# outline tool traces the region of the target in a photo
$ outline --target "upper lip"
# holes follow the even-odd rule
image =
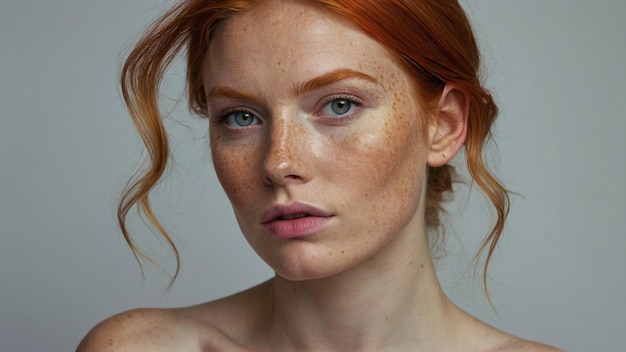
[[[307,216],[324,217],[329,217],[333,215],[329,212],[321,209],[314,206],[301,203],[294,203],[287,205],[275,205],[271,207],[262,213],[261,219],[261,223],[265,224],[284,216],[291,216],[295,215],[304,214]]]

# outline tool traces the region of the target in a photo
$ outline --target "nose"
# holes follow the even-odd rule
[[[292,118],[276,118],[271,123],[263,165],[266,183],[273,185],[282,185],[304,183],[308,182],[311,178],[312,174],[311,161],[307,156],[311,154],[306,152],[309,146],[306,130],[306,127],[297,122]]]

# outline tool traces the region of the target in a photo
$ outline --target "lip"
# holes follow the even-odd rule
[[[313,206],[301,203],[295,203],[287,205],[276,205],[263,212],[261,219],[261,225],[275,236],[281,238],[294,238],[303,237],[315,234],[324,228],[334,215],[327,211]],[[306,214],[306,217],[291,218],[291,217],[302,214]]]

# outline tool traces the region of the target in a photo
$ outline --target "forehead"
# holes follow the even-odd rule
[[[332,70],[343,68],[361,71],[379,79],[386,75],[402,73],[399,67],[388,50],[348,21],[329,12],[299,1],[270,1],[235,16],[220,24],[214,32],[205,61],[205,85],[220,84],[256,78],[275,81],[286,79],[297,80],[306,80]]]

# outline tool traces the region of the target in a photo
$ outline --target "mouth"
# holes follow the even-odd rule
[[[280,216],[275,220],[291,220],[298,219],[310,216],[311,215],[307,214],[302,213],[300,214],[296,214],[284,215]]]
[[[328,218],[333,216],[333,214],[325,210],[309,205],[301,203],[295,203],[287,205],[276,205],[271,207],[264,212],[261,217],[261,224],[267,224],[272,222],[281,221],[296,220],[309,217],[314,218]]]
[[[278,238],[289,239],[301,238],[319,233],[325,229],[335,215],[321,209],[300,203],[299,204],[281,205],[273,206],[263,213],[261,223],[264,228],[270,233]]]

